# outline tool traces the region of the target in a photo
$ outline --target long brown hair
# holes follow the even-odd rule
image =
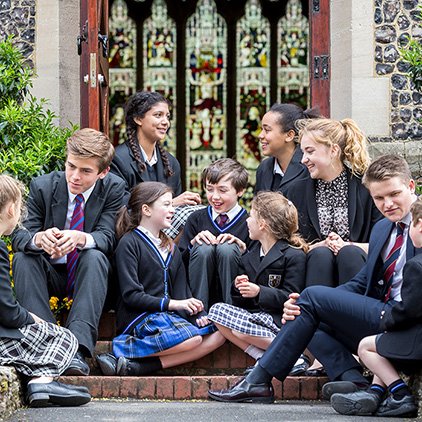
[[[127,233],[138,227],[142,219],[142,209],[143,205],[151,206],[155,201],[168,192],[172,193],[172,189],[164,183],[158,182],[142,182],[134,187],[131,191],[129,201],[127,206],[123,206],[119,211],[117,215],[116,228],[116,234],[119,239],[126,233]],[[161,246],[171,249],[172,245],[172,241],[164,232],[160,230],[159,237],[161,241]]]
[[[252,200],[251,205],[259,218],[264,220],[270,233],[278,240],[285,240],[293,246],[303,249],[307,253],[310,247],[298,232],[298,215],[296,206],[279,192],[259,191]]]

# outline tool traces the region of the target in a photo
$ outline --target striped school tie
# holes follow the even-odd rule
[[[67,254],[67,277],[66,294],[69,299],[73,297],[73,293],[76,279],[76,271],[79,252],[76,248],[73,251]],[[70,230],[84,231],[84,212],[83,208],[84,198],[82,194],[78,194],[75,198],[75,205],[73,213],[70,224]]]
[[[219,214],[216,218],[216,222],[219,227],[222,228],[227,224],[229,217],[228,219],[228,215],[223,213],[224,214]]]
[[[397,260],[400,254],[401,246],[402,248],[404,238],[403,234],[406,226],[404,223],[399,222],[396,226],[397,227],[395,243],[389,252],[384,262],[383,267],[383,279],[385,283],[387,291],[384,298],[384,302],[388,301],[390,297],[392,287],[393,277],[394,272]]]

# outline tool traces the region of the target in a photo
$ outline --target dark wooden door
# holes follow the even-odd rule
[[[81,77],[81,127],[90,127],[99,130],[108,134],[109,119],[108,98],[108,4],[108,0],[81,0],[81,33],[78,38],[80,47],[79,50],[81,57],[80,75]]]
[[[310,44],[310,89],[311,107],[317,107],[322,115],[326,117],[330,117],[330,0],[309,0]]]

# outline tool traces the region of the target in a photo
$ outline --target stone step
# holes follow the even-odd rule
[[[87,386],[93,398],[121,398],[163,400],[203,400],[208,398],[207,393],[209,389],[223,389],[229,387],[239,380],[239,376],[221,375],[191,376],[158,376],[136,377],[111,377],[90,375],[86,377],[68,376],[60,377],[60,381],[70,384]],[[321,399],[321,389],[323,384],[327,382],[328,378],[312,377],[289,377],[283,382],[273,379],[276,400],[316,400]]]

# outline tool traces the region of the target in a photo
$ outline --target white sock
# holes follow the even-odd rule
[[[253,345],[249,345],[245,350],[245,354],[246,353],[250,356],[256,360],[260,359],[264,353],[264,350],[257,347]]]

